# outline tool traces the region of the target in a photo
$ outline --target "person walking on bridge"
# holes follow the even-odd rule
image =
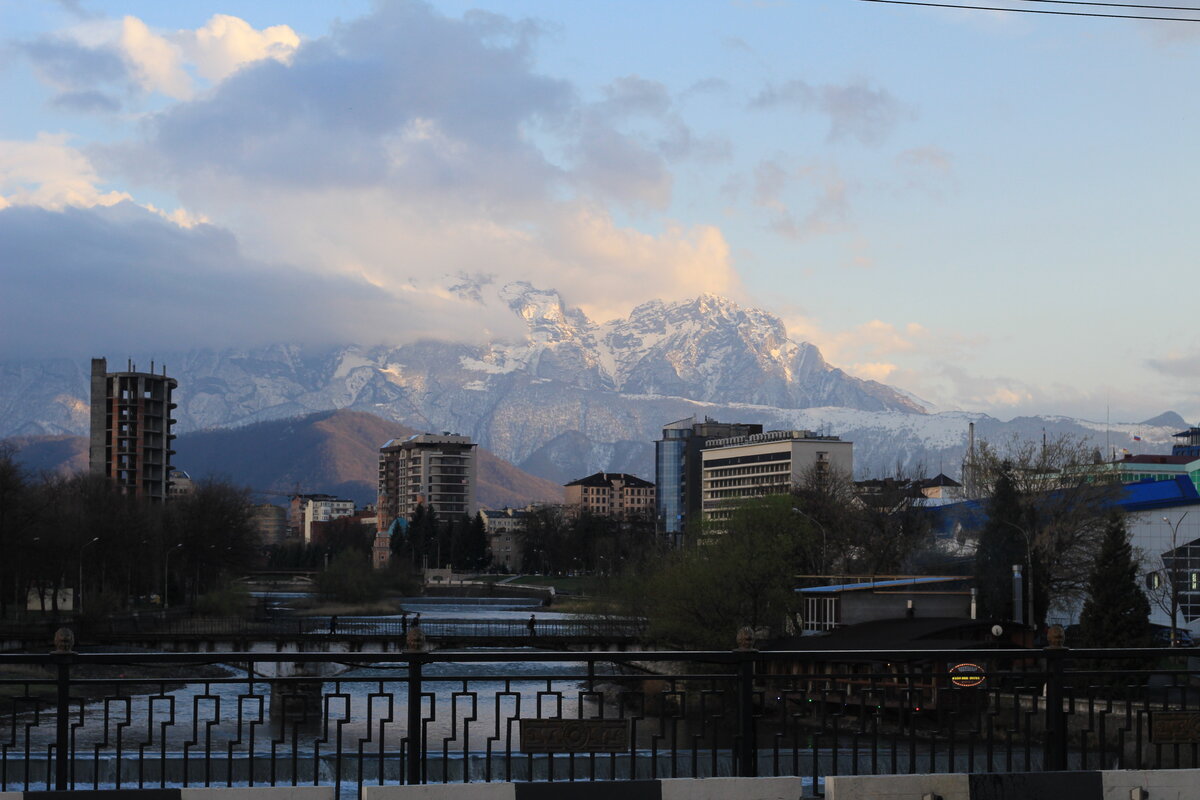
[[[535,636],[536,630],[536,619],[535,615],[531,614],[526,626],[527,627],[528,635],[531,637]]]

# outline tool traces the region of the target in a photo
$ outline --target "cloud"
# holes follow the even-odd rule
[[[127,16],[117,21],[80,13],[82,21],[66,30],[17,45],[16,49],[29,59],[39,78],[61,92],[52,102],[58,107],[88,112],[119,110],[121,96],[161,94],[174,99],[190,99],[198,88],[194,72],[210,84],[219,82],[242,67],[263,60],[289,61],[301,40],[286,24],[269,27],[259,31],[240,18],[218,14],[197,30],[155,31],[135,16]]]
[[[1151,358],[1146,360],[1147,367],[1167,377],[1194,380],[1200,373],[1200,352],[1193,351],[1188,353],[1178,353],[1159,358]]]
[[[84,207],[112,205],[130,198],[127,193],[114,191],[104,192],[97,188],[99,179],[92,165],[84,155],[67,144],[69,137],[64,134],[43,134],[34,141],[0,141],[0,208],[29,205],[52,209],[61,209],[69,206]]]
[[[484,274],[560,289],[567,300],[601,319],[651,298],[679,299],[707,290],[737,295],[741,288],[720,230],[706,226],[684,227],[656,216],[654,234],[622,226],[615,221],[623,214],[662,213],[672,193],[671,161],[720,156],[722,144],[694,136],[679,118],[672,95],[662,84],[632,74],[615,80],[590,100],[569,83],[534,71],[533,50],[541,31],[536,25],[476,12],[454,20],[418,3],[382,4],[371,16],[339,25],[328,37],[302,42],[287,62],[267,58],[241,68],[207,92],[148,118],[145,139],[95,151],[106,169],[174,191],[188,207],[237,232],[249,257],[297,265],[307,271],[349,276],[397,296],[461,299],[449,286],[461,286],[460,276]],[[405,315],[397,315],[387,332],[396,339],[411,335]],[[502,324],[479,314],[470,315],[480,327]]]
[[[52,99],[51,103],[54,107],[70,111],[84,113],[117,113],[122,107],[120,101],[99,91],[89,90],[85,91],[72,91],[62,92]]]
[[[754,175],[754,203],[771,212],[767,222],[767,228],[778,234],[800,240],[842,229],[847,226],[850,215],[850,184],[834,166],[812,164],[791,170],[775,160],[764,160],[756,167]],[[804,207],[804,211],[797,213],[793,207]]]
[[[118,45],[129,68],[130,77],[146,93],[158,92],[177,99],[190,97],[193,92],[193,82],[184,68],[180,48],[166,38],[151,31],[147,25],[136,17],[126,16],[122,21]]]
[[[286,25],[271,26],[259,31],[242,19],[224,14],[215,14],[203,28],[192,31],[181,31],[174,37],[187,59],[194,64],[201,76],[214,83],[219,82],[245,65],[268,59],[289,63],[301,40],[293,29]]]
[[[321,344],[368,336],[372,327],[383,325],[399,304],[359,280],[302,274],[246,258],[231,233],[209,226],[183,229],[129,202],[110,207],[53,211],[28,206],[0,209],[0,263],[5,263],[5,291],[0,293],[0,355],[10,358],[85,354],[98,347],[134,352],[194,348],[199,342],[208,347],[247,346],[283,340]]]
[[[914,116],[914,112],[895,98],[885,89],[874,87],[862,80],[840,85],[812,86],[801,80],[791,80],[777,86],[767,86],[751,99],[749,108],[763,110],[791,107],[803,112],[818,111],[827,117],[830,126],[827,137],[831,143],[853,139],[865,145],[878,145],[887,139],[899,123]]]

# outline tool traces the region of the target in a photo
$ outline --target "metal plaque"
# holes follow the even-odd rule
[[[1151,712],[1150,741],[1155,744],[1191,744],[1200,743],[1200,712],[1189,712],[1183,711],[1173,712],[1159,711]]]
[[[521,719],[520,725],[521,751],[528,754],[557,753],[614,753],[627,751],[629,747],[629,720],[543,719]]]

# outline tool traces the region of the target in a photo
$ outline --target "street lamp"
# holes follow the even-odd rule
[[[820,571],[823,576],[826,571],[826,554],[827,532],[823,524],[813,517],[800,509],[796,507],[792,507],[792,512],[798,514],[818,527],[822,534],[821,563]]]
[[[178,543],[167,550],[164,559],[164,574],[163,593],[162,597],[164,610],[169,609],[169,559],[171,554],[175,551],[183,547],[183,543]]]
[[[1177,647],[1177,620],[1179,604],[1178,600],[1179,594],[1178,582],[1179,568],[1179,556],[1177,552],[1177,539],[1178,529],[1189,512],[1185,511],[1176,522],[1172,524],[1168,517],[1162,515],[1161,520],[1171,527],[1171,539],[1172,567],[1167,570],[1165,561],[1160,554],[1164,567],[1164,571],[1168,572],[1168,579],[1170,581],[1171,619],[1170,647]],[[1190,557],[1187,564],[1190,568]]]
[[[77,610],[80,615],[83,611],[83,552],[89,546],[99,541],[100,537],[95,537],[85,543],[80,547],[79,554],[79,574],[78,579],[79,593],[77,605]]]
[[[1032,630],[1037,630],[1037,624],[1034,618],[1032,551],[1031,535],[1025,528],[1007,520],[999,520],[1005,524],[1020,532],[1023,536],[1026,544],[1025,556],[1026,568],[1024,592],[1026,596],[1022,601],[1027,602],[1028,612],[1027,623]],[[1021,610],[1018,608],[1013,610],[1016,617],[1021,617]]]

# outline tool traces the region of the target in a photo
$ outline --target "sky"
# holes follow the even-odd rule
[[[157,0],[0,0],[0,359],[68,357],[204,347],[398,343],[429,335],[479,341],[521,333],[494,293],[511,280],[553,289],[601,323],[652,299],[681,300],[709,291],[780,315],[794,340],[813,342],[835,367],[906,390],[941,409],[1138,421],[1170,409],[1199,419],[1200,337],[1178,295],[1194,280],[1200,25],[898,6],[847,0],[613,0],[605,3],[315,0],[164,3]]]

